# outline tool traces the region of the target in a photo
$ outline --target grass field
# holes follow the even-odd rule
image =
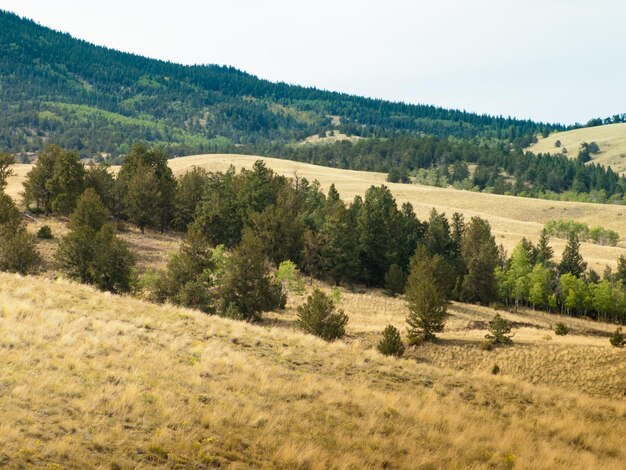
[[[577,157],[582,142],[590,142],[594,141],[600,146],[600,153],[593,156],[593,161],[606,166],[611,166],[615,171],[623,174],[626,173],[626,123],[613,124],[579,129],[558,133],[554,133],[545,138],[540,138],[538,142],[530,146],[527,150],[537,153],[545,153],[560,154],[564,146],[568,151],[567,155],[573,158]],[[558,148],[554,145],[557,140],[561,141],[561,148]]]
[[[252,156],[219,154],[183,157],[170,160],[170,165],[176,175],[180,175],[196,166],[212,171],[225,171],[231,164],[238,168],[251,167],[256,160],[261,159],[270,167],[279,173],[291,177],[297,175],[311,180],[318,179],[325,190],[334,183],[344,199],[350,202],[357,194],[362,196],[370,185],[388,184],[399,203],[410,202],[421,219],[427,219],[430,210],[434,207],[450,216],[457,210],[468,218],[476,214],[490,221],[497,243],[501,243],[510,252],[523,236],[536,241],[545,222],[552,219],[570,219],[587,223],[591,226],[599,225],[616,231],[620,234],[621,240],[617,247],[603,246],[582,242],[582,252],[591,267],[601,272],[607,264],[613,267],[618,256],[626,253],[626,206],[554,201],[481,193],[413,184],[395,184],[385,182],[386,174],[380,173],[342,170],[278,159]],[[7,192],[16,198],[21,190],[21,183],[31,165],[15,165],[16,176],[10,178]],[[552,244],[558,257],[565,247],[565,241],[553,237]]]
[[[329,344],[296,331],[294,308],[302,297],[290,298],[286,311],[272,313],[261,326],[212,317],[196,312],[103,293],[65,281],[0,274],[0,360],[3,365],[0,389],[0,465],[9,468],[284,468],[420,468],[622,469],[626,456],[623,438],[626,433],[625,370],[624,352],[611,349],[606,338],[609,327],[583,321],[566,319],[574,331],[570,337],[554,337],[547,325],[557,318],[530,312],[504,315],[517,323],[516,345],[490,352],[479,351],[477,345],[485,330],[482,322],[494,313],[487,309],[454,304],[449,329],[439,344],[409,350],[406,359],[383,358],[373,348],[381,328],[389,322],[403,329],[404,302],[373,292],[365,294],[344,293],[340,305],[351,318],[345,340]],[[500,376],[489,373],[496,362],[502,369]]]

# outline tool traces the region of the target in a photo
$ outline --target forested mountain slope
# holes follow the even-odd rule
[[[266,81],[230,67],[211,65],[186,66],[142,57],[97,46],[42,26],[8,12],[0,11],[0,151],[36,151],[49,142],[78,150],[84,157],[99,152],[122,154],[137,139],[168,144],[174,154],[225,150],[241,143],[253,146],[294,142],[332,127],[351,135],[386,136],[398,131],[411,133],[464,138],[480,137],[516,140],[528,137],[538,132],[561,130],[563,126],[477,114],[425,105],[409,105]]]

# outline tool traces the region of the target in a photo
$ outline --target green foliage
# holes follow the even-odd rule
[[[298,307],[298,325],[305,331],[321,338],[327,341],[332,341],[345,335],[345,327],[348,322],[348,317],[340,310],[336,310],[333,300],[316,287],[313,291],[302,305]]]
[[[106,210],[99,196],[92,190],[87,190],[79,199],[77,203],[77,209],[70,219],[70,232],[62,237],[55,255],[60,270],[71,278],[87,284],[91,284],[102,290],[106,290],[116,293],[129,292],[135,287],[136,275],[134,268],[135,260],[126,243],[115,236],[115,231],[111,224],[104,223]]]
[[[0,192],[2,192],[6,186],[8,177],[14,175],[11,167],[15,162],[15,158],[13,155],[6,153],[0,153]]]
[[[625,346],[626,344],[626,340],[623,333],[622,332],[622,327],[618,327],[615,331],[610,338],[610,343],[612,346],[620,348]]]
[[[305,290],[305,281],[300,275],[298,270],[296,264],[288,260],[280,263],[277,270],[276,277],[279,282],[283,285],[283,288],[296,294],[303,294]]]
[[[404,354],[405,348],[398,330],[392,325],[387,325],[382,334],[382,337],[377,346],[378,351],[384,355],[389,356],[401,357]]]
[[[174,206],[175,204],[174,226],[179,230],[185,231],[189,225],[193,222],[196,209],[202,200],[204,193],[209,181],[209,174],[202,168],[194,167],[179,178],[176,192]]]
[[[181,245],[179,251],[171,257],[164,272],[160,274],[154,286],[154,297],[161,302],[168,300],[177,305],[198,309],[206,313],[215,313],[217,300],[216,285],[216,263],[214,255],[205,238],[198,232],[190,231]]]
[[[436,277],[428,262],[412,263],[405,291],[409,313],[406,320],[408,327],[408,339],[410,344],[416,344],[422,341],[432,341],[436,339],[435,333],[443,331],[448,316],[447,309],[447,301],[436,282]]]
[[[37,238],[47,240],[53,239],[53,234],[51,228],[47,225],[43,225],[38,229],[37,234],[36,233]]]
[[[581,277],[587,267],[587,263],[583,259],[580,253],[580,243],[578,237],[575,233],[569,235],[567,244],[562,256],[559,266],[559,271],[561,274],[565,274],[569,273],[577,277]]]
[[[564,323],[558,322],[560,323],[557,323],[554,330],[556,335],[563,336],[567,335],[569,333],[569,329]]]
[[[390,267],[385,276],[385,288],[390,295],[395,296],[404,292],[405,282],[406,282],[404,273],[400,267],[394,263]]]
[[[262,242],[251,233],[245,232],[241,242],[233,251],[226,261],[219,291],[222,305],[219,311],[226,314],[228,309],[236,308],[241,318],[247,321],[260,321],[262,312],[284,307],[286,300],[280,284],[275,279],[271,270],[269,261],[262,251]]]
[[[42,261],[40,256],[37,250],[35,241],[31,235],[29,235],[24,227],[20,227],[17,231],[10,231],[0,225],[0,271],[16,272],[22,274],[28,274],[36,272],[41,265]]]
[[[484,337],[489,341],[495,345],[498,344],[511,344],[513,335],[515,334],[511,334],[511,323],[507,320],[502,317],[497,313],[489,324],[489,333]]]
[[[488,304],[497,298],[498,292],[495,274],[495,269],[498,263],[498,250],[488,222],[478,217],[472,217],[463,235],[461,246],[461,252],[465,264],[467,268],[467,272],[462,282],[461,298],[466,301],[473,302],[477,301],[483,304]]]
[[[605,229],[601,227],[596,227],[590,228],[587,224],[570,220],[551,220],[545,224],[544,229],[548,235],[553,235],[557,237],[567,239],[575,234],[580,241],[590,241],[597,244],[604,245],[616,246],[620,239],[619,234],[613,230]]]
[[[407,184],[411,182],[407,169],[403,167],[397,168],[399,167],[391,168],[387,176],[386,181],[393,183],[403,183]]]

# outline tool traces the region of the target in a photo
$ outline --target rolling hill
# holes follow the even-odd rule
[[[567,149],[569,156],[573,158],[577,156],[583,142],[597,142],[601,152],[592,156],[593,162],[611,167],[615,171],[622,174],[626,174],[626,123],[611,124],[577,129],[553,133],[527,148],[527,150],[537,153],[561,154],[563,147]],[[557,148],[554,144],[557,140],[561,142],[561,147]]]
[[[167,144],[173,154],[187,154],[231,149],[236,145],[245,144],[254,147],[297,142],[331,127],[349,135],[383,136],[398,132],[467,138],[475,137],[514,139],[546,131],[563,129],[563,126],[477,114],[425,105],[397,103],[267,81],[230,67],[211,65],[184,66],[124,53],[87,43],[4,11],[0,11],[0,150],[15,152],[36,151],[49,142],[79,151],[84,157],[103,152],[117,155],[124,154],[136,139]]]
[[[452,306],[449,327],[438,344],[409,350],[405,359],[386,358],[373,349],[383,327],[390,322],[404,330],[405,302],[375,293],[359,294],[344,292],[340,305],[351,318],[345,340],[330,344],[296,330],[295,308],[303,298],[291,295],[285,311],[270,313],[262,324],[254,325],[104,293],[65,281],[4,274],[0,274],[0,360],[4,366],[0,390],[0,464],[7,467],[82,468],[447,468],[620,469],[626,457],[623,441],[626,419],[623,351],[610,347],[606,338],[609,326],[565,318],[573,333],[565,338],[554,336],[550,324],[559,317],[529,312],[508,315],[518,333],[515,346],[482,352],[478,346],[493,310],[459,304]],[[500,375],[490,373],[494,364],[500,364]]]

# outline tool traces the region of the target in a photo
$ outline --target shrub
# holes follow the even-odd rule
[[[382,337],[377,347],[380,353],[387,356],[392,356],[401,357],[404,353],[405,349],[399,331],[393,325],[389,325],[383,330]]]
[[[14,233],[0,227],[0,271],[16,272],[22,274],[27,274],[36,272],[41,265],[42,260],[37,250],[35,240],[31,235],[27,233],[25,228],[21,227]]]
[[[500,367],[496,364],[495,364],[492,369],[491,372],[493,375],[496,375],[500,373]]]
[[[44,226],[40,227],[36,235],[38,239],[43,239],[48,240],[53,238],[53,236],[51,228],[47,225],[42,225]]]
[[[316,287],[308,297],[305,303],[298,307],[298,325],[305,331],[329,341],[342,337],[345,333],[345,326],[348,321],[348,317],[341,311],[336,310],[333,300]]]
[[[610,343],[612,346],[621,348],[622,346],[623,348],[626,343],[626,341],[622,332],[622,327],[618,327],[615,331],[610,338]]]
[[[564,324],[559,322],[559,323],[556,324],[555,329],[555,334],[561,336],[567,335],[569,332],[569,331],[568,327]]]
[[[489,324],[489,333],[484,337],[489,341],[494,344],[511,344],[512,340],[513,334],[510,334],[511,330],[511,323],[507,320],[500,316],[500,314],[496,314],[493,320]]]

